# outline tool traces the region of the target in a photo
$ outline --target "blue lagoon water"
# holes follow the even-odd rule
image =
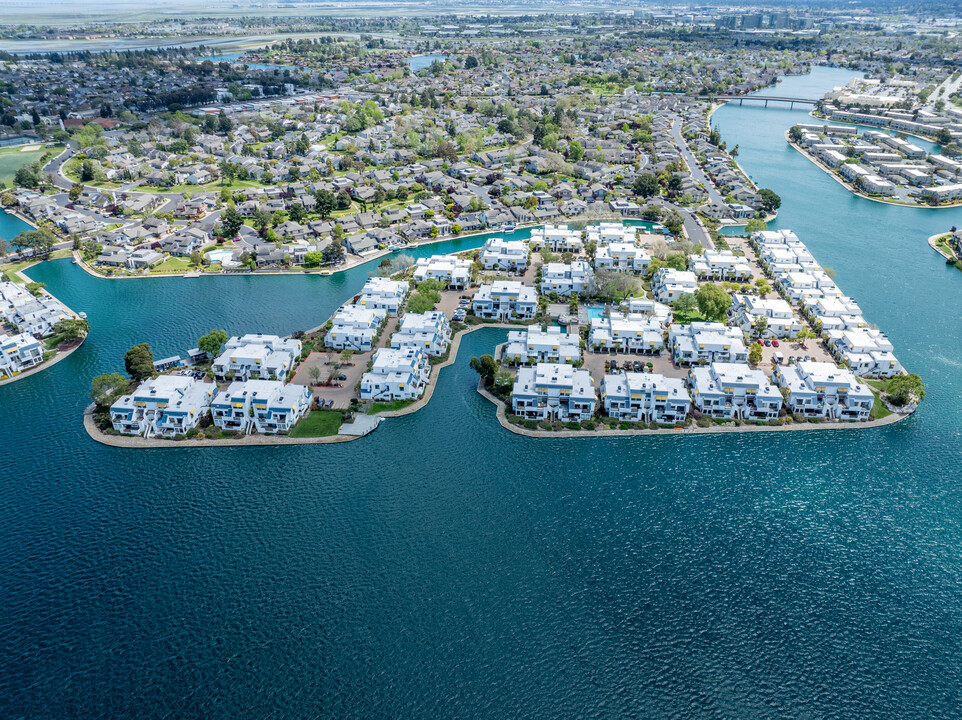
[[[895,344],[901,361],[927,381],[930,395],[914,417],[890,427],[861,431],[557,440],[518,438],[497,425],[493,407],[477,395],[468,360],[504,340],[504,332],[488,328],[465,337],[457,363],[443,371],[431,404],[414,415],[388,421],[368,438],[344,445],[127,451],[97,445],[83,433],[80,417],[90,376],[122,367],[122,354],[131,344],[149,339],[159,356],[182,352],[211,327],[284,333],[316,325],[361,285],[370,267],[328,277],[234,277],[109,281],[90,277],[66,261],[49,262],[29,271],[72,307],[88,312],[94,329],[82,349],[49,370],[0,389],[0,717],[661,718],[957,718],[962,704],[962,426],[960,396],[962,276],[926,246],[925,236],[962,220],[962,212],[891,208],[855,198],[784,143],[783,131],[805,113],[746,107],[725,108],[714,116],[730,146],[739,143],[743,167],[784,198],[779,224],[793,228]],[[804,81],[817,93],[838,82],[833,71],[820,71]]]
[[[19,218],[0,209],[0,239],[8,240],[13,238],[21,232],[32,230],[31,226]]]
[[[406,61],[411,71],[415,73],[430,66],[436,61],[444,62],[448,57],[447,55],[433,54],[429,54],[425,55],[421,55],[413,56]]]

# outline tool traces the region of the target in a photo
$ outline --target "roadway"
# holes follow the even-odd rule
[[[682,123],[681,119],[676,117],[671,126],[671,133],[678,149],[689,168],[692,178],[697,182],[702,185],[708,194],[711,202],[724,202],[724,198],[701,168],[698,162],[684,138],[681,131]]]

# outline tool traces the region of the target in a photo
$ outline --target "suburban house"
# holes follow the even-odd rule
[[[494,283],[482,285],[473,297],[473,313],[480,318],[504,321],[532,319],[537,311],[538,303],[537,294],[534,288],[515,281],[495,281]]]
[[[432,311],[421,314],[407,312],[402,318],[398,327],[391,340],[391,348],[402,349],[408,346],[414,346],[419,348],[426,354],[430,356],[442,356],[447,350],[451,341],[451,330],[449,322],[443,312],[437,311]]]
[[[601,386],[601,393],[605,414],[619,420],[631,422],[656,422],[660,424],[670,425],[684,422],[691,408],[691,399],[683,380],[679,378],[669,378],[659,374],[631,372],[604,375]]]
[[[402,348],[381,348],[374,353],[372,368],[362,376],[360,387],[360,399],[387,403],[399,400],[411,400],[421,396],[429,378],[430,368],[427,354],[420,348],[413,345],[408,345]]]
[[[788,392],[784,402],[790,412],[808,417],[848,420],[867,420],[874,403],[874,395],[867,385],[859,382],[853,373],[832,363],[804,361],[795,365],[774,367],[773,380]]]
[[[369,309],[356,305],[351,304],[340,307],[331,320],[332,326],[325,336],[325,345],[337,349],[349,349],[362,352],[371,350],[374,342],[374,338],[378,333],[382,323],[387,316],[387,311],[383,309]]]
[[[749,365],[738,363],[714,362],[709,367],[693,367],[689,372],[689,383],[692,389],[694,405],[703,413],[713,418],[755,420],[772,420],[777,418],[782,405],[782,394],[761,370],[752,369]]]
[[[163,375],[143,381],[134,393],[124,395],[110,406],[110,420],[115,431],[125,434],[170,437],[184,434],[196,426],[207,412],[212,398],[217,390],[216,385],[199,381],[192,377]]]
[[[566,363],[539,363],[533,367],[519,368],[512,392],[512,412],[527,419],[556,419],[564,421],[590,420],[596,408],[596,394],[588,371],[577,369]]]
[[[545,362],[579,364],[581,360],[580,338],[577,333],[570,334],[561,327],[552,326],[543,331],[539,325],[531,325],[524,330],[510,331],[502,357],[505,362],[523,365]]]

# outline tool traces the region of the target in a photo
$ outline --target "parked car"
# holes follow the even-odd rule
[[[344,374],[338,374],[335,379],[339,381],[346,381],[348,377]]]
[[[772,346],[775,347],[779,347],[779,342],[777,339],[773,339],[772,342]]]

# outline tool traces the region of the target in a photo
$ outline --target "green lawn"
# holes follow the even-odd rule
[[[47,350],[55,350],[65,339],[63,335],[53,335],[44,339],[45,346]]]
[[[693,322],[701,322],[705,321],[705,316],[697,310],[694,310],[690,313],[675,310],[673,313],[673,321],[679,324],[689,324]]]
[[[372,404],[368,411],[368,414],[376,414],[380,412],[398,410],[407,407],[416,401],[412,399],[406,400],[397,400],[390,403],[376,403]]]
[[[343,420],[342,412],[338,410],[316,410],[303,417],[289,433],[290,437],[297,438],[307,438],[332,436],[337,434]]]
[[[185,272],[192,269],[189,258],[170,256],[164,262],[152,269],[151,272]]]
[[[45,151],[41,150],[40,151],[7,153],[0,155],[0,178],[7,180],[13,178],[17,170],[40,159]]]
[[[0,179],[9,180],[13,178],[17,170],[38,160],[46,153],[50,153],[51,158],[57,155],[63,150],[63,146],[59,146],[52,148],[44,148],[42,143],[31,143],[41,145],[41,149],[27,152],[22,151],[22,147],[4,148],[0,151]]]
[[[0,265],[0,275],[5,276],[9,281],[14,282],[21,283],[24,281],[15,274],[25,267],[34,263],[35,261],[31,259],[26,260],[8,263]]]
[[[880,398],[880,393],[888,392],[888,380],[871,380],[865,379],[864,381],[873,388],[875,397],[873,406],[870,412],[870,418],[874,420],[885,418],[893,413],[884,405]]]
[[[870,412],[870,418],[873,420],[881,419],[893,414],[884,404],[876,392],[873,406]]]

